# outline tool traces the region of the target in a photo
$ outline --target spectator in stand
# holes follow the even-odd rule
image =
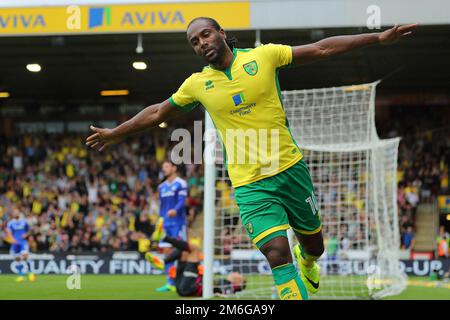
[[[418,186],[420,186],[420,182],[416,179],[414,184],[410,182],[409,181],[404,189],[406,200],[407,202],[411,207],[414,216],[418,203],[419,203]]]
[[[161,181],[158,177],[159,169],[157,160],[167,158],[168,148],[162,136],[150,138],[146,137],[134,138],[129,142],[105,155],[88,152],[83,143],[84,136],[69,134],[27,134],[19,136],[8,137],[0,146],[0,250],[7,251],[10,245],[3,240],[3,233],[13,205],[20,207],[32,229],[29,246],[33,252],[90,251],[137,250],[140,244],[146,252],[144,235],[149,236],[153,230],[156,220],[154,214],[158,212],[157,193],[153,192]],[[188,174],[199,174],[200,165],[192,165]],[[198,210],[200,205],[194,202],[192,206]],[[199,188],[198,199],[203,199]],[[156,150],[159,156],[156,160]]]
[[[153,229],[156,220],[150,212],[158,212],[156,186],[162,181],[159,175],[160,162],[167,158],[169,147],[166,136],[156,134],[135,138],[106,154],[88,152],[83,142],[86,135],[62,134],[26,134],[2,139],[0,146],[0,250],[9,251],[9,245],[2,238],[12,205],[18,205],[24,213],[33,233],[29,243],[31,251],[66,251],[75,247],[85,251],[105,251],[122,249],[137,250],[139,240],[145,248],[145,243],[134,225],[141,223],[140,218],[144,213],[148,218],[143,227]],[[434,200],[437,195],[448,193],[450,146],[450,136],[446,117],[435,117],[433,112],[424,114],[422,110],[405,109],[405,113],[391,117],[402,121],[379,123],[380,135],[383,136],[383,124],[388,137],[401,136],[398,158],[398,205],[402,247],[409,225],[414,231],[415,209],[422,203]],[[189,226],[202,209],[203,193],[203,169],[201,165],[190,164],[186,166],[184,179],[188,181],[189,197],[187,201]],[[331,212],[345,210],[341,214],[351,211],[347,229],[339,234],[339,242],[345,242],[345,247],[356,248],[361,247],[360,221],[364,221],[364,202],[359,203],[349,195],[348,201],[353,202],[357,208],[326,208]],[[348,202],[338,198],[339,194],[352,194],[353,185],[347,185],[347,192],[336,184],[336,177],[330,174],[330,183],[317,188],[324,202]],[[218,183],[217,189],[219,204],[232,210],[235,205],[229,186]],[[240,231],[230,227],[228,251],[233,246]],[[328,228],[327,224],[336,225],[340,222],[332,216],[324,216],[324,232]],[[364,194],[363,182],[359,181],[360,193]],[[414,127],[406,125],[414,122]]]
[[[439,235],[436,237],[437,251],[438,258],[443,259],[445,259],[449,257],[450,237],[449,233],[445,231],[445,227],[444,226],[440,226],[439,231]]]
[[[415,240],[415,235],[412,226],[408,226],[406,231],[403,237],[402,242],[402,249],[407,250],[413,249]]]
[[[449,173],[448,166],[446,166],[443,164],[440,166],[443,168],[442,172],[440,176],[440,183],[441,193],[443,194],[448,193],[449,189]]]

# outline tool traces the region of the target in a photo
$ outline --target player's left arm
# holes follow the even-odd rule
[[[8,239],[12,242],[10,243],[17,243],[17,242],[13,235],[12,223],[10,220],[7,224],[5,229],[6,233],[6,239]]]
[[[30,237],[31,231],[31,230],[28,223],[26,223],[25,226],[25,232],[22,236],[23,239],[28,239],[29,235]]]
[[[185,185],[180,185],[180,187],[177,192],[177,202],[174,208],[172,209],[178,214],[184,207],[186,202],[187,194],[187,186]]]
[[[383,45],[395,43],[395,42],[412,34],[412,30],[417,27],[417,24],[408,24],[410,25],[396,26],[383,32],[344,36],[338,36],[326,38],[317,42],[310,44],[298,46],[294,46],[292,50],[293,56],[293,62],[297,65],[301,65],[330,58],[350,51],[356,49],[375,44],[383,44]]]
[[[17,240],[14,238],[13,233],[10,227],[8,225],[7,228],[4,230],[6,231],[6,235],[5,239],[10,240],[12,244],[17,243]]]
[[[30,236],[30,232],[28,232],[24,233],[21,237],[23,238],[21,239],[26,239]]]

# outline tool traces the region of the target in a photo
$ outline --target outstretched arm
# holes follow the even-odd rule
[[[167,120],[183,113],[183,112],[172,105],[169,100],[165,100],[164,102],[146,107],[132,118],[116,127],[112,129],[102,128],[98,128],[91,125],[90,128],[94,133],[86,138],[86,145],[96,150],[101,151],[108,146],[119,142],[128,136],[138,134]]]
[[[418,24],[409,24],[411,25],[396,26],[383,32],[346,36],[338,36],[326,38],[315,43],[311,44],[293,47],[293,62],[298,65],[301,65],[321,60],[339,55],[346,52],[372,44],[390,44],[399,40],[412,34],[412,31]]]

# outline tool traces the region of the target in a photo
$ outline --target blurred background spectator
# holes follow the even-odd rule
[[[115,250],[137,250],[145,252],[150,244],[149,240],[159,213],[158,195],[155,191],[163,176],[160,171],[160,164],[168,155],[169,145],[159,136],[143,136],[131,139],[102,153],[90,151],[84,146],[85,135],[63,134],[26,134],[10,138],[0,145],[0,232],[0,249],[7,250],[9,246],[4,240],[4,231],[12,206],[18,206],[30,225],[32,231],[29,239],[30,251],[35,252],[49,251],[54,252],[108,251]],[[179,172],[189,174],[181,177],[189,182],[190,193],[186,205],[189,210],[189,222],[192,223],[202,206],[202,188],[203,178],[199,165],[190,165],[187,169],[183,168]]]
[[[150,244],[149,239],[154,229],[159,210],[158,195],[154,192],[163,177],[160,166],[172,148],[167,137],[152,132],[148,135],[133,138],[102,153],[90,151],[84,146],[85,135],[68,134],[27,134],[10,137],[0,147],[0,248],[6,251],[9,245],[2,236],[12,204],[17,205],[28,221],[32,230],[29,244],[32,252],[136,250],[145,251]],[[415,217],[418,204],[434,201],[438,195],[448,193],[448,183],[450,151],[450,131],[444,118],[431,112],[424,114],[422,108],[401,107],[393,108],[388,120],[377,123],[380,137],[385,138],[398,136],[402,138],[399,149],[397,178],[398,184],[397,194],[401,248],[414,249]],[[324,234],[338,235],[338,239],[326,237],[327,243],[337,241],[337,250],[358,249],[364,242],[365,215],[364,202],[357,194],[357,186],[364,193],[364,176],[356,176],[345,185],[340,185],[336,175],[330,171],[327,184],[317,187],[320,201],[325,206],[322,211],[334,214],[323,214]],[[224,253],[229,254],[234,244],[251,245],[241,233],[241,228],[234,228],[232,221],[225,217],[237,216],[233,192],[227,183],[219,180],[216,184],[216,198],[225,215],[221,236]],[[180,168],[179,173],[188,183],[189,193],[186,203],[188,211],[188,225],[192,225],[203,208],[203,166],[196,164],[187,164]]]

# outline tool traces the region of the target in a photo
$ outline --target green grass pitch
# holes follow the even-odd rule
[[[61,275],[42,275],[37,277],[37,281],[32,283],[27,281],[20,283],[15,283],[15,276],[11,275],[0,275],[0,300],[11,299],[61,299],[65,300],[76,299],[97,299],[101,300],[114,299],[152,300],[167,299],[179,299],[176,293],[156,293],[154,289],[166,283],[164,276],[146,275],[81,275],[81,290],[67,290],[66,283],[67,276]],[[450,286],[447,282],[446,286],[436,287],[436,283],[429,282],[427,278],[409,278],[409,284],[406,290],[398,296],[387,298],[391,299],[441,299],[450,300]]]

